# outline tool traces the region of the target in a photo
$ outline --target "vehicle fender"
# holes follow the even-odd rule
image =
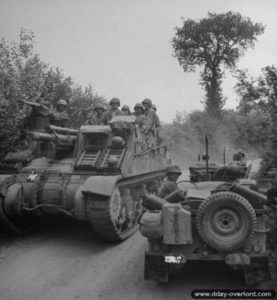
[[[82,189],[82,193],[85,195],[96,195],[105,196],[107,197],[111,196],[113,191],[116,184],[123,177],[120,175],[105,176],[101,175],[102,176],[92,176],[87,179],[84,184]]]
[[[5,197],[7,190],[11,185],[15,184],[16,181],[15,176],[8,174],[2,174],[4,175],[0,175],[0,196]]]

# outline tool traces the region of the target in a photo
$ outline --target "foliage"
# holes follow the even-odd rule
[[[175,161],[184,167],[188,167],[191,163],[197,159],[197,156],[205,152],[205,136],[208,135],[209,145],[209,155],[212,160],[222,164],[222,160],[224,148],[227,149],[229,161],[230,161],[234,152],[240,148],[247,152],[249,158],[262,155],[269,144],[268,140],[270,129],[270,125],[266,116],[257,112],[253,112],[245,116],[233,110],[223,110],[222,115],[222,119],[213,118],[205,111],[198,110],[187,114],[186,112],[177,114],[175,120],[171,123],[163,127],[163,136]]]
[[[252,77],[245,71],[238,71],[236,90],[239,96],[240,100],[237,110],[222,110],[222,118],[220,119],[210,116],[207,111],[194,111],[189,114],[185,112],[177,114],[174,120],[171,124],[167,124],[163,129],[163,136],[169,146],[169,150],[173,153],[175,159],[183,165],[187,167],[191,161],[196,160],[198,155],[205,151],[205,134],[209,139],[209,150],[211,159],[220,163],[224,147],[228,150],[231,159],[233,152],[241,148],[246,152],[249,158],[253,158],[262,155],[266,160],[265,168],[269,169],[273,167],[277,168],[277,159],[276,155],[277,151],[277,70],[274,66],[262,68],[261,75],[256,78]]]
[[[262,69],[262,73],[259,77],[255,78],[251,77],[246,71],[239,71],[237,77],[239,81],[236,86],[236,90],[240,98],[239,104],[238,108],[240,113],[245,116],[255,113],[257,116],[262,115],[267,118],[268,129],[268,133],[267,137],[270,138],[270,142],[266,149],[271,153],[271,156],[275,156],[277,149],[277,103],[277,68],[273,66],[268,66]]]
[[[183,20],[183,26],[176,29],[176,33],[172,41],[174,52],[180,64],[185,72],[190,71],[195,71],[196,66],[203,66],[201,73],[201,83],[206,92],[206,99],[205,104],[207,112],[211,115],[218,116],[224,106],[225,100],[222,94],[221,86],[222,80],[224,74],[223,67],[234,68],[239,58],[249,47],[253,47],[257,36],[263,33],[264,29],[264,25],[257,23],[253,23],[249,18],[243,17],[238,13],[230,12],[218,14],[209,13],[207,18],[200,19],[198,22],[190,19]]]
[[[33,53],[34,38],[34,34],[24,29],[21,29],[19,42],[9,42],[3,38],[0,41],[0,137],[1,141],[0,148],[0,159],[9,151],[16,150],[17,144],[23,133],[24,124],[30,112],[30,107],[23,104],[20,100],[26,100],[34,102],[43,100],[52,110],[60,98],[67,100],[68,105],[69,115],[71,120],[69,126],[76,128],[80,126],[86,119],[89,109],[98,101],[104,101],[104,99],[96,94],[90,86],[83,88],[74,82],[70,77],[66,77],[60,69],[51,67],[43,62],[38,55]]]

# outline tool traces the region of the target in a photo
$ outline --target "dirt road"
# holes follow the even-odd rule
[[[98,240],[88,224],[81,224],[75,221],[65,219],[57,222],[40,225],[35,233],[9,242],[0,249],[0,300],[33,300],[38,299],[42,300],[95,299],[135,299],[143,300],[154,299],[191,299],[190,293],[193,289],[210,288],[245,288],[241,273],[234,272],[221,265],[202,265],[198,264],[186,267],[182,272],[174,277],[169,284],[161,285],[151,281],[143,281],[143,265],[146,240],[138,233],[123,243],[115,245],[108,244]]]

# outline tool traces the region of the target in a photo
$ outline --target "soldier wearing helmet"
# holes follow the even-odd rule
[[[246,166],[247,164],[246,155],[244,151],[240,149],[235,153],[234,152],[233,159],[233,163],[231,164],[241,166]]]
[[[163,182],[158,191],[158,196],[162,198],[163,198],[175,191],[179,189],[177,183],[177,181],[179,177],[182,173],[181,169],[176,165],[169,166],[166,172],[167,177],[165,181]]]
[[[85,125],[106,125],[105,120],[104,108],[103,104],[99,103],[96,103],[94,107],[94,114],[89,114],[89,116],[85,123]]]
[[[124,115],[131,115],[131,113],[130,109],[128,105],[123,105],[121,110]]]
[[[143,100],[142,103],[144,107],[145,113],[144,111],[146,118],[146,131],[150,133],[150,132],[153,133],[154,131],[155,124],[156,114],[153,108],[152,107],[152,101],[149,99],[147,98]]]
[[[50,124],[62,127],[66,127],[69,120],[69,117],[67,111],[66,112],[67,107],[67,103],[65,100],[61,99],[60,98],[57,102],[57,109],[52,112],[50,120]]]
[[[144,114],[144,108],[142,104],[141,103],[137,103],[134,107],[134,114],[136,117],[136,119],[135,123],[139,125],[139,127],[143,129],[144,131],[145,129],[146,116]]]
[[[155,138],[155,126],[156,114],[153,108],[152,107],[152,103],[151,99],[147,98],[143,100],[142,103],[144,107],[144,112],[146,117],[145,126],[146,140],[149,147],[155,147],[157,143],[156,139]]]
[[[115,97],[111,99],[109,103],[110,107],[110,108],[105,114],[105,116],[104,118],[106,125],[113,117],[124,114],[119,110],[120,104],[120,99]]]
[[[160,120],[157,114],[156,112],[155,124],[155,127],[154,128],[155,134],[158,138],[160,141],[159,133],[161,129],[161,125]],[[152,104],[152,108],[153,108],[155,112],[157,111],[156,105]]]

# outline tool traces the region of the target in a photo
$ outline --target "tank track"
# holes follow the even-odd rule
[[[112,242],[117,242],[125,240],[137,231],[139,226],[138,221],[142,211],[140,211],[140,201],[135,201],[130,194],[128,199],[124,201],[126,205],[133,205],[135,206],[132,213],[137,215],[133,217],[132,222],[125,224],[120,228],[117,223],[120,223],[120,216],[119,212],[122,201],[122,195],[127,189],[127,193],[130,188],[142,185],[152,181],[159,181],[165,177],[165,171],[158,171],[148,174],[140,175],[123,179],[118,182],[115,186],[113,194],[110,198],[101,198],[97,196],[88,199],[87,204],[87,214],[95,232],[101,239]]]

